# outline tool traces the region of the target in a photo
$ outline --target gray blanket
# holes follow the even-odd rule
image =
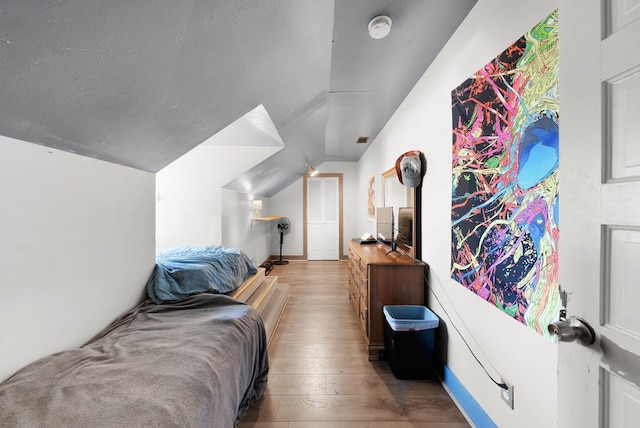
[[[0,385],[0,427],[212,427],[229,428],[235,426],[244,415],[248,407],[262,395],[266,386],[268,367],[267,345],[262,319],[254,309],[223,295],[200,294],[189,297],[175,303],[159,305],[146,301],[118,320],[81,348],[66,351],[40,359],[19,371]]]

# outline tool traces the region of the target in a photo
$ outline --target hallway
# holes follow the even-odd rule
[[[347,292],[347,263],[343,261],[291,261],[288,265],[276,266],[270,275],[279,276],[279,283],[289,283],[290,299],[269,349],[270,363],[269,383],[264,397],[249,410],[239,428],[385,428],[460,428],[470,426],[438,381],[424,380],[398,380],[392,374],[386,361],[368,361],[363,338]]]

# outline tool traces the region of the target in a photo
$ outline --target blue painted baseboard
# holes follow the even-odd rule
[[[436,370],[445,386],[474,425],[479,428],[498,428],[495,424],[455,375],[447,366],[438,361],[434,361],[436,366]]]

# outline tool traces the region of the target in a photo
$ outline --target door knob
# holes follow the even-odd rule
[[[560,342],[569,342],[576,341],[583,345],[588,346],[594,343],[596,338],[594,329],[584,320],[576,316],[572,316],[568,318],[561,317],[558,321],[553,322],[548,325],[548,331],[552,336],[555,339]]]

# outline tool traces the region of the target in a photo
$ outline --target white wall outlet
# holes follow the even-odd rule
[[[506,386],[506,388],[500,388],[501,397],[507,404],[512,410],[514,407],[514,386],[507,381],[503,379],[502,381]]]

